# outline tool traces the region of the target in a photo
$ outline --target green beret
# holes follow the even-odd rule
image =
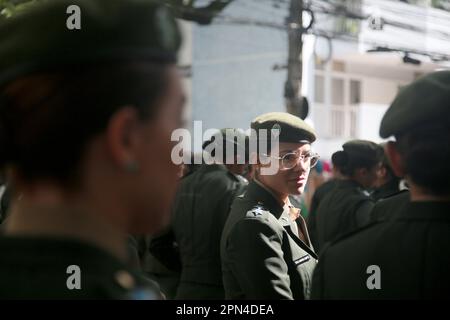
[[[372,160],[376,162],[380,160],[383,152],[383,148],[379,145],[371,141],[363,140],[352,140],[345,143],[342,147],[344,151],[349,158],[357,159],[355,158],[361,159]]]
[[[37,4],[11,18],[0,21],[0,86],[22,75],[36,71],[40,71],[69,64],[88,63],[97,63],[107,61],[130,60],[147,60],[165,62],[175,62],[177,52],[181,43],[181,37],[175,19],[168,13],[167,9],[143,0],[51,0]],[[67,9],[73,4],[80,8],[81,29],[68,30],[67,23],[73,12]]]
[[[249,138],[244,131],[233,128],[223,128],[212,136],[211,138],[203,143],[202,148],[204,149],[212,143],[216,141],[222,140],[223,145],[229,144],[233,144],[240,148],[244,149],[245,148]]]
[[[264,129],[268,130],[275,129],[279,129],[279,142],[304,143],[313,143],[316,139],[316,135],[314,129],[301,119],[291,114],[283,112],[271,112],[259,116],[252,121],[251,128],[256,130],[257,135],[260,129]],[[268,131],[267,138],[270,139],[270,131]]]
[[[450,124],[450,71],[440,71],[424,76],[420,78],[401,90],[383,117],[380,128],[380,137],[387,138],[392,135],[397,135],[414,129],[415,126],[428,123],[446,121]]]

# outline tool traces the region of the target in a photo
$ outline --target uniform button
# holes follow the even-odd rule
[[[118,284],[125,289],[128,290],[132,289],[135,285],[135,281],[133,277],[130,274],[130,273],[124,270],[119,270],[115,275],[115,279]]]

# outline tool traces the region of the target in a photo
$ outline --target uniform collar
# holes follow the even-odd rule
[[[273,193],[265,186],[260,182],[255,179],[253,179],[250,183],[248,187],[247,193],[248,197],[250,197],[260,203],[278,219],[279,219],[284,211],[284,207],[280,205],[279,201],[277,199]]]

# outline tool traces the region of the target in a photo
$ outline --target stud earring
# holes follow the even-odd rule
[[[126,164],[125,168],[128,173],[137,173],[139,170],[139,168],[138,164],[134,161],[128,161]]]

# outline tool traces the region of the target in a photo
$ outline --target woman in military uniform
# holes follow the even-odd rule
[[[333,153],[331,158],[333,174],[332,178],[321,185],[316,189],[312,198],[311,205],[307,219],[307,223],[310,235],[311,241],[313,245],[316,250],[319,248],[316,231],[317,231],[316,224],[316,219],[317,217],[316,212],[319,205],[322,200],[330,191],[334,189],[336,185],[342,176],[339,168],[341,164],[339,163],[340,159],[338,151]]]
[[[339,157],[340,168],[343,178],[337,181],[333,189],[324,197],[319,206],[316,213],[316,231],[318,248],[316,248],[319,252],[325,243],[334,240],[339,236],[357,229],[368,224],[371,220],[370,213],[374,205],[374,201],[370,196],[368,190],[374,187],[378,177],[378,173],[381,163],[383,150],[380,146],[372,142],[363,140],[353,140],[343,144],[343,150],[336,152],[335,157]]]
[[[170,204],[176,187],[178,169],[171,161],[171,132],[180,126],[183,99],[179,77],[175,67],[175,55],[181,41],[175,20],[164,9],[142,1],[100,0],[48,1],[0,24],[0,91],[1,95],[0,118],[0,162],[8,169],[10,182],[21,198],[12,200],[9,217],[0,244],[0,298],[159,298],[159,293],[127,266],[127,234],[152,233],[168,221]],[[74,3],[80,7],[82,15],[80,31],[66,29],[67,8]]]
[[[259,158],[254,179],[250,183],[244,196],[236,199],[233,204],[223,232],[221,243],[222,268],[226,299],[304,299],[309,296],[311,280],[317,257],[311,245],[306,226],[299,209],[293,207],[289,201],[289,195],[300,195],[304,190],[310,169],[317,163],[318,157],[311,149],[311,144],[316,138],[313,129],[300,119],[290,114],[274,112],[259,116],[252,123],[252,129],[256,130],[259,146],[269,142],[263,138],[269,136],[273,126],[279,129],[279,151],[270,144],[266,153],[262,153],[264,148],[259,149]],[[274,163],[277,170],[270,175],[268,171],[264,172],[263,168]],[[263,129],[269,131],[268,135],[260,135]]]
[[[380,128],[380,136],[384,139],[394,135],[395,139],[387,144],[387,154],[393,170],[395,174],[406,179],[410,188],[410,193],[404,193],[381,202],[393,200],[394,203],[379,208],[389,210],[386,214],[389,218],[341,238],[325,247],[314,276],[312,297],[318,299],[450,299],[450,196],[450,172],[447,167],[450,162],[450,71],[440,71],[423,76],[401,90],[383,117]]]
[[[173,248],[172,243],[176,241],[180,259],[180,281],[175,299],[224,299],[225,295],[222,280],[220,253],[220,241],[224,225],[230,211],[231,204],[235,198],[242,193],[248,182],[240,175],[245,167],[246,158],[245,147],[247,136],[241,131],[230,128],[221,130],[203,144],[203,149],[209,150],[214,160],[214,164],[204,164],[199,169],[182,179],[174,201],[172,226],[171,230],[160,237],[152,241],[151,252],[170,268],[175,270],[174,261],[168,253],[168,249]]]

